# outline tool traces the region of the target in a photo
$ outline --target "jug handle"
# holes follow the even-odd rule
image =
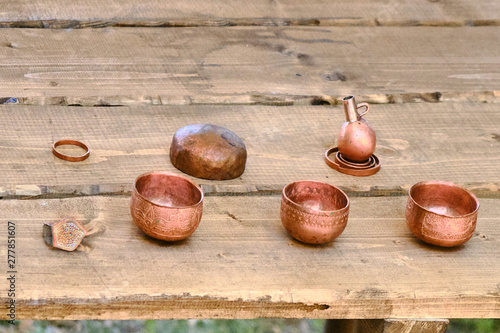
[[[365,103],[360,103],[358,104],[357,105],[357,109],[362,108],[360,107],[365,107],[365,111],[363,113],[359,114],[359,117],[361,117],[368,113],[370,108],[369,104]]]

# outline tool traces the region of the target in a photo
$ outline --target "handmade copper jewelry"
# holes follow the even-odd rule
[[[83,143],[75,140],[62,140],[55,142],[53,145],[52,151],[55,156],[63,160],[69,161],[72,162],[76,162],[83,161],[89,157],[90,151],[88,147]],[[82,148],[86,151],[83,155],[77,156],[71,156],[60,153],[56,148],[62,145],[72,145],[77,146]]]
[[[79,245],[87,233],[86,229],[78,222],[75,220],[70,218],[66,218],[57,222],[45,223],[43,226],[43,237],[46,243],[54,247],[67,251],[72,251],[76,249]]]

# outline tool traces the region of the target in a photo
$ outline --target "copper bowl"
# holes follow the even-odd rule
[[[410,187],[406,210],[406,219],[408,227],[414,235],[423,241],[432,244],[445,247],[450,247],[463,244],[469,240],[473,235],[476,225],[479,202],[475,195],[466,189],[451,182],[437,181],[427,181],[418,183]]]
[[[336,187],[326,183],[314,181],[299,181],[287,185],[283,190],[281,204],[281,220],[285,228],[290,235],[300,241],[311,244],[320,244],[329,242],[335,239],[342,233],[346,226],[349,212],[349,200],[346,194]]]
[[[132,218],[137,226],[148,235],[154,238],[169,241],[174,241],[184,239],[190,236],[197,228],[201,220],[203,204],[203,193],[200,187],[187,178],[170,172],[148,172],[138,177],[135,181],[130,205]]]

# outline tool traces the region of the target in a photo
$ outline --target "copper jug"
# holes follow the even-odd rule
[[[368,160],[375,150],[376,144],[376,134],[368,122],[362,118],[370,109],[369,105],[365,103],[356,104],[354,96],[347,96],[342,99],[346,117],[346,121],[342,126],[338,138],[338,151],[344,158],[354,162],[363,162]],[[358,109],[365,106],[365,111],[360,114],[358,113]]]

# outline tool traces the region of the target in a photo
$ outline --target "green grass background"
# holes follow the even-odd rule
[[[210,332],[233,333],[316,333],[323,332],[324,320],[294,319],[265,319],[243,320],[211,320],[155,320],[93,321],[88,320],[76,321],[18,321],[15,325],[11,325],[6,321],[0,321],[0,332],[45,333],[144,333],[154,333],[158,332],[167,333],[206,333]],[[500,333],[500,319],[458,319],[451,320],[447,333],[477,332],[482,333]]]

